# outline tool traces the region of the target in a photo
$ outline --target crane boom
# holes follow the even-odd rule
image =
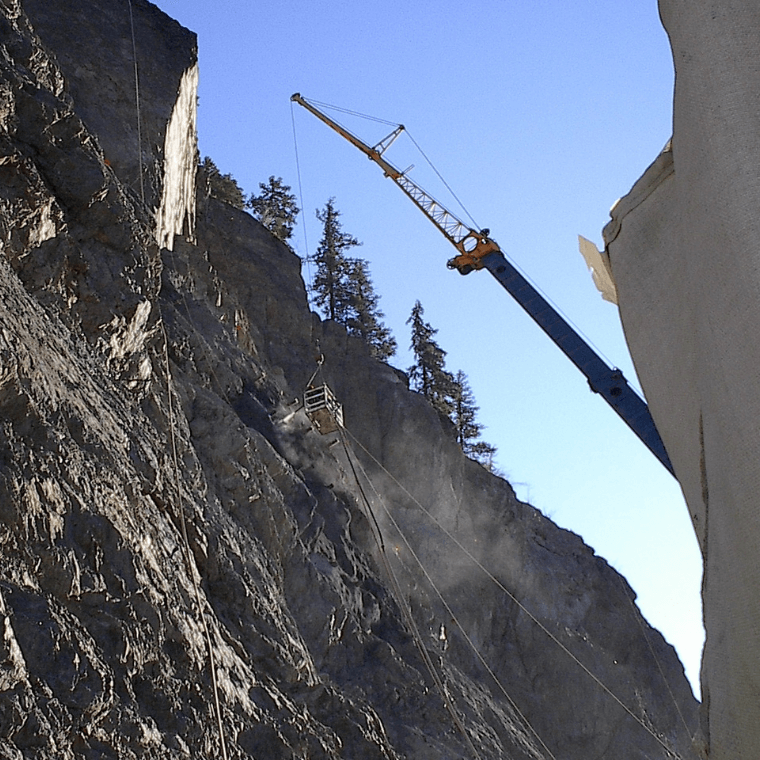
[[[344,127],[333,120],[296,92],[290,99],[297,102],[355,146],[383,169],[385,176],[393,180],[412,201],[459,251],[459,255],[449,262],[449,266],[458,268],[462,272],[461,266],[469,266],[470,270],[480,268],[479,258],[492,251],[499,251],[497,243],[472,229],[400,170],[384,158],[383,153],[404,130],[404,126],[400,125],[376,145],[372,148]]]
[[[486,268],[586,377],[592,390],[600,394],[674,477],[674,470],[647,405],[629,384],[621,371],[608,365],[518,270],[505,256],[496,242],[489,237],[490,231],[486,229],[479,231],[472,229],[383,157],[383,153],[405,128],[401,125],[374,147],[368,145],[296,93],[290,98],[304,107],[360,150],[383,169],[385,176],[391,178],[457,249],[458,254],[447,262],[447,266],[464,274]]]

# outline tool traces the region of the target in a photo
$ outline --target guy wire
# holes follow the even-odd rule
[[[477,750],[454,706],[442,680],[435,667],[426,648],[418,627],[388,559],[381,531],[376,519],[370,503],[358,477],[349,453],[349,448],[344,433],[345,428],[339,426],[339,433],[345,455],[374,526],[374,530],[380,553],[381,560],[387,574],[402,613],[407,622],[412,636],[429,673],[440,693],[447,710],[469,746],[476,760],[480,760],[480,755]]]
[[[552,760],[556,760],[554,755],[510,696],[501,682],[481,654],[441,592],[390,511],[360,462],[358,462],[358,466],[392,524],[439,599],[481,664],[505,697],[509,705],[523,722],[529,734],[533,735]],[[377,522],[357,476],[356,480],[364,499],[372,513],[372,519]],[[341,428],[341,435],[347,458],[349,445],[343,436]],[[352,463],[351,468],[356,477],[356,472]]]
[[[136,47],[132,0],[128,0],[130,20],[132,42],[134,69],[136,110],[138,159],[139,169],[140,193],[143,206],[145,202],[145,197],[143,173],[142,148],[141,127],[140,101],[139,84],[138,63]]]
[[[680,755],[670,746],[608,687],[564,644],[497,578],[484,566],[464,544],[460,541],[393,476],[363,445],[348,429],[344,428],[351,438],[406,495],[424,514],[430,518],[451,541],[502,591],[513,601],[526,616],[595,682],[602,690],[651,735],[660,746],[680,760]]]

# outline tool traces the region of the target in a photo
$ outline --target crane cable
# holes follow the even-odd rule
[[[202,602],[198,569],[193,560],[187,529],[184,505],[182,498],[180,474],[175,428],[174,405],[174,394],[168,348],[168,337],[160,304],[158,302],[159,319],[163,342],[171,450],[177,499],[176,510],[179,514],[181,532],[187,569],[193,587],[197,611],[200,617],[207,645],[213,696],[222,760],[228,760],[224,728],[221,710],[216,664],[210,630]],[[138,61],[132,0],[128,0],[131,37],[134,68],[138,159],[141,203],[145,206],[145,193],[143,173],[141,111]]]
[[[304,213],[304,220],[302,223],[305,251],[304,261],[306,262],[308,276],[307,291],[308,295],[312,280],[310,264],[309,245],[307,233],[307,226],[305,222],[305,209],[300,161],[296,125],[294,106],[293,100],[290,104],[295,158],[300,200],[302,213]]]
[[[485,575],[492,582],[551,640],[569,657],[615,702],[650,734],[660,746],[679,760],[683,760],[678,752],[667,744],[656,732],[635,713],[608,687],[559,639],[497,578],[484,566],[464,544],[460,541],[427,509],[409,491],[405,486],[396,479],[348,429],[344,428],[347,433],[351,438],[362,450],[420,510],[436,524],[440,529]]]
[[[433,590],[481,664],[493,680],[506,699],[511,708],[524,724],[528,733],[533,735],[551,760],[557,760],[554,755],[508,693],[499,679],[480,652],[438,587],[395,519],[363,467],[357,457],[357,464],[363,476],[372,489],[387,516],[431,586]],[[358,487],[369,512],[378,534],[380,534],[380,528],[369,501],[357,475],[356,470],[349,454],[349,444],[346,438],[347,429],[341,425],[339,432],[345,453],[350,465]],[[398,595],[402,599],[400,587],[385,553],[384,544],[381,549],[385,566],[388,573],[392,578]],[[418,630],[412,618],[413,630]],[[411,617],[410,609],[407,617]],[[403,608],[408,609],[406,603]]]
[[[473,227],[479,230],[482,228],[475,220],[463,203],[427,155],[408,130],[405,130],[411,141],[453,197],[457,202],[465,214],[472,223]]]
[[[473,227],[480,229],[478,224],[460,199],[418,143],[413,137],[406,127],[396,122],[365,114],[349,109],[311,99],[303,99],[310,104],[367,120],[397,128],[401,127],[421,155],[441,181],[462,210],[472,223]],[[335,123],[340,125],[346,132],[352,133],[346,126],[335,120]],[[293,101],[291,101],[291,114],[293,114]],[[295,132],[295,121],[293,116],[293,120],[294,130]]]
[[[376,543],[378,545],[381,561],[390,582],[399,606],[406,621],[421,657],[443,700],[446,708],[455,724],[463,736],[476,760],[480,760],[480,755],[455,708],[450,696],[440,675],[437,671],[428,652],[421,634],[388,558],[381,531],[370,502],[362,486],[350,455],[347,441],[344,434],[345,427],[339,426],[338,431],[345,455],[365,505],[367,514],[370,518]]]
[[[396,122],[369,115],[353,110],[326,103],[315,100],[303,98],[308,102],[316,106],[318,106],[361,118],[390,126],[397,127],[402,126]]]

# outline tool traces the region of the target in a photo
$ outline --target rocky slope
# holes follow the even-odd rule
[[[128,1],[72,0],[64,10],[41,0],[0,0],[0,614],[0,758],[421,758],[690,759],[697,708],[675,652],[639,615],[628,584],[583,542],[516,499],[510,486],[461,454],[448,428],[422,397],[409,391],[403,373],[373,360],[363,344],[309,312],[298,258],[253,219],[199,192],[194,196],[194,37],[145,0],[133,0],[134,48]],[[321,375],[345,405],[346,429],[323,437],[313,429],[299,402],[322,354]],[[141,63],[141,128],[134,126],[134,49]]]

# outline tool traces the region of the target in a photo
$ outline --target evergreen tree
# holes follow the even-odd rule
[[[437,330],[423,320],[424,309],[417,300],[407,323],[411,325],[412,338],[410,347],[414,353],[415,363],[407,370],[414,390],[421,392],[433,405],[441,413],[448,416],[452,411],[451,395],[454,381],[453,376],[445,368],[445,360],[446,352],[433,340]]]
[[[497,450],[495,446],[481,441],[479,441],[471,444],[469,452],[465,452],[472,458],[478,462],[491,472],[495,474],[500,474],[500,471],[496,469],[494,458]]]
[[[483,426],[475,421],[478,408],[475,404],[474,396],[464,371],[458,370],[452,384],[452,407],[451,418],[456,430],[457,441],[465,453],[469,453],[468,450],[473,440],[479,437]]]
[[[296,204],[296,197],[290,192],[292,188],[282,183],[282,178],[270,176],[267,184],[259,183],[260,192],[258,196],[252,194],[246,204],[253,212],[254,216],[281,241],[285,242],[291,237],[297,216],[300,211]]]
[[[484,426],[476,421],[476,416],[478,409],[475,403],[475,398],[464,372],[459,370],[454,378],[451,397],[452,407],[451,418],[456,430],[457,440],[465,454],[484,465],[487,469],[492,470],[496,448],[490,444],[477,440],[480,436]]]
[[[412,388],[426,396],[437,410],[448,417],[454,426],[457,441],[466,455],[493,472],[496,447],[479,440],[483,427],[476,419],[478,408],[471,388],[464,372],[458,371],[455,376],[445,369],[446,352],[433,340],[437,330],[423,319],[424,311],[421,303],[417,301],[407,322],[411,325],[412,335],[411,346],[416,362],[408,370]]]
[[[379,298],[375,292],[370,276],[367,262],[362,259],[349,259],[347,281],[350,303],[350,308],[346,323],[349,333],[361,338],[369,345],[373,356],[381,360],[386,360],[395,354],[397,346],[396,341],[391,332],[381,321],[384,315],[378,305]]]
[[[235,179],[229,174],[222,174],[216,165],[210,157],[206,156],[199,166],[200,172],[202,177],[205,181],[208,194],[234,207],[242,210],[244,207],[244,195],[242,190]]]
[[[351,304],[349,277],[351,262],[346,253],[350,248],[361,245],[356,238],[344,232],[339,219],[341,213],[334,207],[334,198],[330,198],[324,209],[316,211],[317,219],[323,223],[323,234],[314,258],[316,269],[312,285],[314,301],[328,319],[335,320],[346,324]]]

